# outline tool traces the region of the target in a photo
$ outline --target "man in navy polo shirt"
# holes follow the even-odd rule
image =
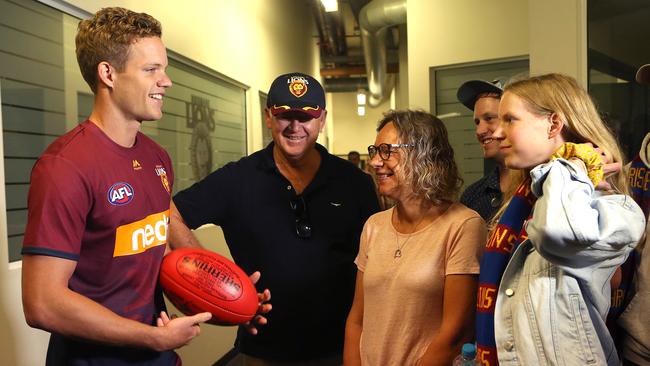
[[[266,123],[274,139],[266,148],[236,162],[232,162],[175,196],[173,201],[170,240],[173,247],[200,246],[190,230],[207,223],[221,226],[233,258],[248,273],[259,270],[263,275],[258,285],[273,291],[273,310],[267,314],[268,324],[255,336],[240,328],[236,344],[244,355],[246,364],[261,365],[289,364],[340,365],[346,317],[354,294],[355,268],[353,261],[357,253],[362,227],[368,217],[379,210],[372,178],[348,162],[330,154],[316,141],[326,119],[325,93],[320,83],[311,76],[299,73],[292,73],[278,76],[269,88],[266,112]]]

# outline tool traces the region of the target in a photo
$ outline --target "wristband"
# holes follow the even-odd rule
[[[572,158],[577,158],[583,161],[587,170],[587,174],[594,186],[598,185],[602,180],[604,176],[603,167],[603,163],[601,155],[590,145],[586,144],[569,143],[564,144],[552,155],[551,160],[562,158],[568,160]]]

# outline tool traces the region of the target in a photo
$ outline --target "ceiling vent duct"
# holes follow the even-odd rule
[[[407,19],[407,13],[406,0],[373,0],[362,8],[359,15],[359,22],[362,40],[366,71],[368,79],[368,104],[372,107],[376,107],[389,95],[394,83],[394,76],[387,73],[387,48],[386,43],[387,31],[389,27],[406,23]]]

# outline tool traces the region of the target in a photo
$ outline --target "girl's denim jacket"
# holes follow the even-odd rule
[[[607,195],[595,190],[586,174],[564,159],[558,159],[538,166],[531,171],[532,182],[531,189],[538,198],[535,204],[532,218],[526,224],[528,237],[513,253],[500,283],[495,312],[495,335],[500,365],[619,365],[614,343],[604,323],[610,304],[610,280],[614,272],[625,260],[640,239],[645,229],[645,218],[641,210],[631,197],[619,194]]]

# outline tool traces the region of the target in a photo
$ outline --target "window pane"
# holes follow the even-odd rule
[[[650,33],[650,2],[643,0],[602,0],[587,2],[588,40],[588,89],[598,107],[617,136],[627,158],[632,159],[638,154],[642,139],[650,129],[650,121],[647,116],[650,106],[650,92],[647,86],[638,85],[634,79],[637,67],[650,62],[650,47],[646,46],[647,38]]]

